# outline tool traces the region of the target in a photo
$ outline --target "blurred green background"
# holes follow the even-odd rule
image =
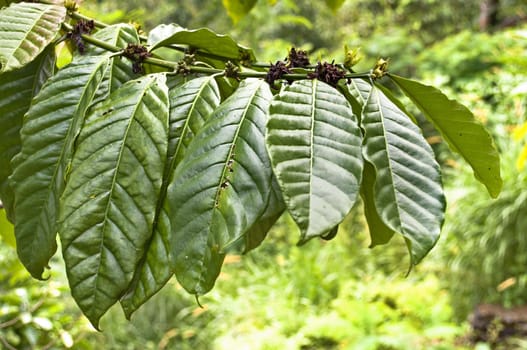
[[[496,344],[469,344],[470,332],[467,318],[475,306],[482,303],[494,303],[509,307],[527,304],[527,171],[525,167],[527,135],[527,4],[522,0],[347,0],[338,8],[331,8],[337,1],[260,0],[246,16],[233,20],[223,7],[230,1],[168,1],[148,0],[86,1],[81,4],[81,12],[106,22],[134,21],[147,31],[158,24],[174,22],[190,28],[208,27],[219,33],[227,33],[243,44],[254,49],[259,60],[265,62],[283,59],[292,46],[307,49],[313,59],[342,62],[344,55],[343,47],[360,48],[363,57],[356,70],[369,70],[379,57],[390,57],[390,71],[435,85],[470,108],[492,133],[502,156],[503,191],[498,199],[492,200],[465,163],[442,144],[436,132],[414,110],[443,167],[448,203],[447,218],[439,243],[425,260],[406,277],[408,257],[403,241],[398,237],[386,246],[369,249],[369,238],[359,203],[340,228],[336,239],[330,242],[313,241],[302,247],[295,247],[298,233],[290,217],[283,217],[260,248],[244,256],[229,256],[214,290],[200,299],[203,309],[173,281],[127,321],[117,306],[101,322],[102,333],[97,333],[81,315],[70,296],[60,256],[54,258],[50,279],[44,282],[32,280],[16,259],[12,229],[0,210],[0,348],[13,349],[292,349],[347,349],[370,350],[421,349],[527,349],[526,340],[512,339]]]

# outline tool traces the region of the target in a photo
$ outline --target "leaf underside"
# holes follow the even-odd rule
[[[364,156],[374,167],[376,174],[374,192],[375,206],[381,219],[391,230],[401,233],[407,240],[411,254],[411,260],[414,265],[424,257],[437,241],[444,218],[445,202],[440,176],[439,166],[435,160],[433,152],[416,125],[394,104],[377,88],[373,87],[364,109],[362,124],[365,131],[365,142],[363,150]]]
[[[170,241],[174,262],[174,269],[177,279],[186,290],[197,295],[203,294],[211,289],[219,273],[226,249],[237,240],[258,220],[265,210],[268,202],[271,186],[272,172],[264,141],[265,124],[268,107],[272,97],[269,87],[263,80],[247,79],[240,84],[240,88],[224,102],[216,110],[201,130],[192,140],[187,149],[187,157],[183,158],[174,175],[174,179],[169,188],[169,200],[172,232]]]
[[[315,80],[298,81],[286,87],[276,96],[271,106],[266,138],[274,172],[280,185],[287,208],[301,230],[301,243],[313,237],[324,235],[340,223],[351,209],[357,198],[362,174],[361,135],[357,120],[348,102],[337,90],[322,82]]]
[[[76,151],[61,205],[60,228],[59,232],[63,247],[63,253],[72,295],[84,313],[97,329],[100,318],[125,292],[131,282],[136,267],[144,253],[144,247],[152,233],[157,200],[159,196],[166,159],[168,132],[168,92],[164,75],[151,75],[127,83],[110,95],[108,99],[93,108],[78,138]]]
[[[128,319],[134,311],[166,284],[173,274],[170,261],[170,255],[169,238],[171,230],[166,189],[168,180],[183,157],[190,142],[220,103],[220,99],[218,87],[213,76],[208,76],[194,79],[176,86],[169,91],[170,110],[169,121],[169,135],[167,159],[167,165],[165,170],[164,185],[160,194],[156,218],[157,223],[154,227],[152,237],[143,260],[136,269],[136,275],[125,297],[121,301],[121,305]]]

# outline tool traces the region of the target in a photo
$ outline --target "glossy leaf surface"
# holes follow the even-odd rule
[[[164,75],[153,75],[128,82],[110,95],[108,99],[96,106],[88,117],[77,142],[77,148],[61,205],[61,216],[60,235],[68,277],[73,297],[93,325],[97,327],[100,318],[124,293],[132,280],[135,269],[145,252],[144,247],[152,233],[157,201],[160,193],[168,143],[168,92]]]
[[[287,208],[301,230],[301,242],[316,236],[324,235],[340,223],[351,209],[357,198],[362,175],[361,134],[357,121],[348,102],[337,90],[322,82],[315,80],[298,81],[286,87],[276,96],[271,106],[266,139],[274,170],[282,191]]]
[[[30,273],[37,278],[41,278],[43,270],[56,250],[56,239],[57,229],[56,220],[58,215],[59,199],[64,187],[67,168],[72,156],[74,141],[84,120],[84,114],[90,105],[101,82],[108,65],[108,56],[89,56],[72,63],[47,81],[40,92],[33,101],[31,107],[25,116],[21,133],[22,149],[12,162],[14,169],[11,181],[16,196],[15,211],[16,220],[15,229],[19,257]]]
[[[0,10],[0,73],[6,72],[23,67],[37,57],[48,45],[57,34],[64,19],[66,14],[66,9],[62,6],[25,2],[12,4]]]

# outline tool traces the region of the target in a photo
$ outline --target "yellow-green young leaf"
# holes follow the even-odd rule
[[[60,225],[59,233],[70,286],[74,299],[96,329],[100,318],[126,291],[132,280],[136,267],[145,254],[145,245],[151,237],[165,167],[168,135],[168,91],[164,75],[150,75],[126,83],[116,90],[103,102],[93,107],[77,140],[77,147],[71,166],[69,177],[61,200]]]
[[[10,246],[14,248],[16,247],[16,242],[14,234],[14,228],[12,224],[7,220],[6,212],[2,207],[0,210],[0,236],[3,241],[4,242]],[[1,201],[0,204],[2,203]]]
[[[20,129],[22,126],[23,117],[29,108],[32,98],[37,94],[44,83],[54,73],[54,56],[52,51],[52,47],[49,47],[32,62],[21,69],[2,74],[0,78],[0,119],[0,197],[6,210],[7,216],[11,222],[14,222],[14,194],[12,189],[8,182],[8,178],[12,173],[11,159],[20,151],[21,144],[20,135]]]
[[[201,128],[212,113],[220,103],[220,95],[214,76],[207,76],[194,79],[185,83],[181,82],[169,91],[170,110],[169,123],[169,143],[167,157],[167,165],[165,170],[164,183],[159,198],[152,238],[147,246],[146,255],[136,269],[136,273],[127,293],[120,302],[126,316],[130,318],[133,312],[137,309],[161,288],[163,287],[173,274],[170,264],[169,254],[170,250],[168,241],[171,230],[166,193],[169,179],[183,157],[190,142]],[[174,80],[179,80],[179,76],[168,78]]]
[[[351,209],[358,196],[362,173],[363,162],[361,152],[362,137],[358,123],[347,100],[335,88],[317,80],[304,80],[285,87],[274,99],[271,105],[266,138],[274,172],[280,185],[288,211],[301,229],[300,244],[314,237],[324,235],[340,223]]]
[[[257,0],[222,0],[224,6],[229,16],[230,16],[234,23],[236,23],[247,14],[248,14],[251,9],[256,5]]]
[[[484,127],[465,106],[454,100],[448,99],[439,89],[394,75],[390,75],[390,77],[434,125],[452,150],[460,154],[469,164],[473,169],[475,177],[486,186],[488,191],[492,197],[497,197],[501,190],[503,183],[500,173],[500,158],[492,137]]]
[[[23,67],[34,59],[44,50],[57,34],[66,15],[66,10],[64,6],[52,5],[36,3],[23,2],[13,4],[0,10],[0,74],[6,72]]]
[[[41,278],[44,269],[56,250],[57,219],[60,196],[64,187],[67,169],[73,153],[73,145],[84,120],[85,113],[91,104],[108,66],[109,56],[88,56],[75,61],[48,80],[39,93],[33,100],[30,109],[24,117],[24,123],[20,132],[22,145],[21,150],[12,160],[14,171],[10,179],[16,198],[14,212],[16,218],[15,231],[19,258],[31,274],[36,278]]]
[[[218,107],[189,145],[183,158],[177,167],[168,190],[169,206],[172,232],[170,236],[170,243],[176,277],[183,287],[191,293],[199,295],[207,292],[212,288],[221,268],[226,248],[242,236],[259,219],[266,209],[271,189],[272,171],[264,141],[265,125],[268,107],[272,97],[268,84],[259,79],[246,79],[240,85],[239,89]]]
[[[345,0],[325,0],[327,6],[334,12],[335,12],[344,4]]]
[[[411,255],[411,264],[417,264],[436,243],[443,223],[446,204],[442,187],[439,166],[436,161],[432,150],[415,124],[390,100],[378,89],[378,88],[373,87],[364,108],[362,122],[362,126],[365,131],[365,136],[363,152],[365,157],[373,166],[375,170],[374,203],[378,213],[385,225],[393,231],[401,233],[406,239]]]

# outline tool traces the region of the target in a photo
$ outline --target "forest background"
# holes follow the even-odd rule
[[[325,1],[259,0],[249,13],[243,15],[233,10],[231,1],[167,1],[149,0],[85,1],[81,4],[81,12],[107,23],[132,20],[147,31],[161,23],[177,23],[188,28],[208,27],[219,33],[226,33],[255,51],[260,60],[272,62],[284,58],[291,47],[308,50],[312,59],[343,61],[344,47],[360,49],[359,71],[367,69],[380,57],[390,58],[390,71],[432,84],[469,107],[493,134],[502,158],[503,190],[498,199],[491,199],[480,183],[474,180],[467,164],[448,151],[435,131],[415,112],[443,168],[448,205],[446,222],[439,242],[429,256],[405,278],[408,256],[402,240],[381,249],[368,249],[369,240],[360,206],[353,210],[333,242],[314,241],[302,247],[295,247],[298,233],[290,217],[284,216],[260,249],[243,256],[229,256],[214,290],[200,299],[203,309],[173,281],[134,315],[130,323],[116,308],[101,320],[102,333],[96,332],[74,306],[59,258],[55,257],[51,279],[44,282],[32,280],[17,260],[12,238],[12,230],[0,211],[0,315],[0,341],[5,348],[17,343],[16,349],[329,349],[391,350],[396,349],[526,349],[527,340],[512,339],[494,344],[490,334],[488,343],[471,344],[468,317],[476,305],[489,302],[509,307],[527,304],[527,147],[527,6],[524,0],[365,0]]]

